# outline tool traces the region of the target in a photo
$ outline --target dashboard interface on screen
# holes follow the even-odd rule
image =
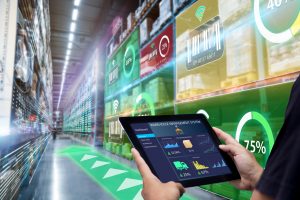
[[[179,121],[167,121],[159,122],[137,123],[130,124],[147,157],[152,164],[155,171],[158,176],[164,182],[174,180],[184,181],[184,180],[224,175],[232,173],[226,162],[221,155],[217,145],[213,141],[208,131],[203,123],[199,120],[183,120]]]

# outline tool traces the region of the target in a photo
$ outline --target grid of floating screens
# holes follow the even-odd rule
[[[64,111],[63,131],[68,134],[70,134],[77,138],[94,145],[97,136],[96,131],[96,112],[97,78],[98,58],[97,51],[91,58],[86,71],[82,74],[84,75],[79,85],[76,89],[72,98]]]
[[[118,116],[130,116],[201,113],[206,115],[211,125],[218,127],[229,133],[244,146],[253,153],[261,165],[265,166],[267,159],[282,125],[291,88],[300,71],[300,31],[300,2],[289,0],[285,1],[235,0],[230,1],[222,0],[203,0],[201,1],[185,1],[185,5],[178,9],[178,1],[172,1],[173,8],[171,20],[160,26],[160,31],[150,37],[149,41],[142,45],[137,44],[136,49],[139,55],[139,77],[131,75],[130,81],[124,81],[122,58],[126,50],[123,46],[118,47],[116,52],[107,62],[105,109],[105,126],[104,147],[117,154],[130,158],[130,144],[118,122]],[[201,186],[206,189],[233,199],[249,199],[252,193],[238,190],[226,183]],[[137,32],[135,30],[128,40]],[[121,60],[116,63],[117,58]],[[114,67],[111,66],[114,60]]]

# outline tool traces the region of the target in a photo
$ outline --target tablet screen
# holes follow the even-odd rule
[[[166,182],[172,180],[177,180],[182,181],[186,180],[224,175],[232,173],[225,160],[223,159],[217,144],[213,140],[209,132],[209,131],[200,119],[191,119],[189,120],[167,121],[133,123],[130,125],[137,139],[144,151],[161,181]]]

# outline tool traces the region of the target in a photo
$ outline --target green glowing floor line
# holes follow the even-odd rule
[[[76,154],[80,155],[89,154],[93,154],[97,156],[98,157],[102,157],[107,161],[114,164],[119,165],[123,168],[124,168],[129,171],[131,171],[138,174],[140,173],[135,169],[133,169],[129,167],[128,166],[118,162],[117,161],[110,158],[101,154],[100,152],[95,149],[91,147],[90,147],[73,146],[70,148],[76,148],[79,150],[76,150]],[[56,152],[57,155],[71,157],[71,156],[69,152],[60,153],[62,152]],[[89,150],[83,151],[80,149],[91,149]],[[72,154],[74,155],[73,151]],[[91,150],[93,151],[90,151]]]
[[[57,155],[62,156],[66,156],[76,165],[82,170],[98,185],[102,188],[115,199],[125,199],[120,197],[122,192],[127,191],[126,194],[130,195],[129,193],[133,194],[133,199],[142,187],[142,185],[133,187],[125,190],[121,192],[116,190],[112,188],[112,183],[109,183],[109,180],[113,180],[117,177],[111,177],[104,180],[103,177],[109,168],[114,168],[122,170],[125,170],[129,173],[120,174],[117,180],[122,182],[120,183],[114,183],[114,186],[118,185],[119,188],[125,179],[123,178],[129,178],[142,180],[142,179],[139,173],[136,169],[129,168],[128,166],[118,162],[108,157],[101,154],[97,149],[90,147],[81,146],[73,145],[56,152]],[[95,169],[91,169],[93,163],[98,160],[110,162],[106,167],[101,166],[101,167]],[[80,160],[85,154],[92,155],[98,156],[92,159],[81,162]],[[192,200],[195,199],[188,195],[184,195],[181,199],[184,200],[188,200],[188,199]],[[99,174],[103,173],[102,178],[96,176],[97,172]],[[114,193],[119,193],[117,194]]]
[[[72,156],[68,156],[69,158],[70,159],[78,166],[90,177],[102,188],[109,194],[111,194],[112,197],[116,199],[121,199],[120,196],[117,195],[113,192],[118,192],[111,189],[108,184],[103,183],[104,179],[103,181],[99,176],[99,178],[94,176],[91,172],[91,169],[88,168],[81,165],[80,164],[77,159],[73,158]],[[143,186],[135,187],[138,188],[137,192],[132,193],[130,194],[134,194],[132,196],[134,197],[137,193],[142,187]],[[120,179],[121,183],[116,183],[116,185],[121,185],[121,184],[123,181],[123,179]],[[119,169],[125,169],[119,164],[118,163]],[[97,157],[102,160],[102,158],[100,158],[104,156],[100,155],[97,156]],[[96,158],[92,160],[96,160],[98,159]],[[130,177],[126,176],[129,178],[133,178],[133,177]],[[137,178],[135,177],[134,177],[135,180]],[[81,154],[84,155],[85,153]]]
[[[93,176],[89,173],[86,170],[86,169],[77,163],[76,160],[70,157],[68,157],[71,161],[85,172],[85,174],[87,174],[101,189],[105,190],[105,192],[113,197],[113,198],[118,199],[119,199],[115,194],[110,191],[107,187],[102,184],[98,182],[97,178]]]

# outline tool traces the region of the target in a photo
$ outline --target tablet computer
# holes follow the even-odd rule
[[[215,133],[204,115],[198,114],[190,114],[188,115],[176,115],[154,116],[130,117],[120,117],[119,120],[127,134],[133,145],[140,153],[152,171],[162,182],[166,182],[170,181],[179,182],[185,187],[189,187],[232,180],[240,178],[239,174],[231,157],[219,149],[217,145],[221,144]]]

